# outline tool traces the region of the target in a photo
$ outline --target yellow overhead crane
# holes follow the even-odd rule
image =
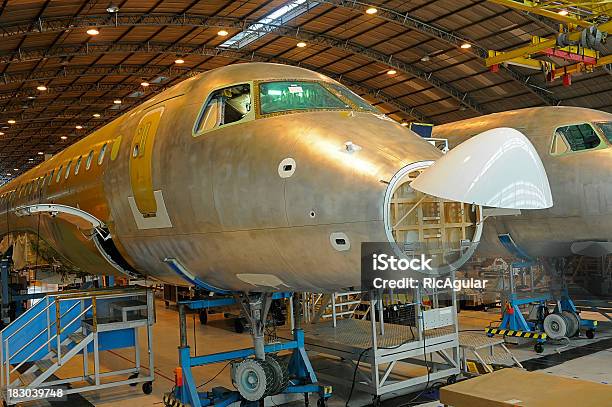
[[[612,64],[612,55],[601,56],[598,49],[612,30],[612,0],[591,1],[577,0],[572,1],[560,0],[553,1],[505,0],[488,0],[491,2],[553,19],[559,21],[559,34],[555,37],[532,37],[532,44],[504,52],[490,50],[485,62],[492,72],[498,72],[500,64],[511,64],[543,71],[548,81],[552,81],[558,78],[563,78],[563,84],[567,86],[571,85],[571,75],[585,72],[591,72],[597,68]],[[554,63],[535,58],[544,56],[553,57],[570,62],[570,64],[558,67]]]

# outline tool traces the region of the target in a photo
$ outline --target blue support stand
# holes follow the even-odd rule
[[[175,405],[174,400],[191,407],[214,406],[224,407],[236,402],[241,402],[241,406],[260,406],[259,401],[248,401],[243,399],[238,391],[228,389],[220,387],[214,388],[210,391],[199,392],[192,372],[192,368],[216,363],[234,361],[249,358],[255,355],[255,348],[250,348],[204,355],[190,356],[190,348],[187,344],[185,309],[198,310],[207,308],[228,306],[238,302],[232,297],[223,297],[219,298],[179,302],[179,318],[181,334],[181,345],[179,349],[179,368],[176,375],[176,385],[172,393],[164,398],[166,405]],[[307,399],[309,393],[315,393],[319,395],[319,406],[325,405],[327,400],[332,394],[332,387],[319,385],[318,381],[305,349],[304,332],[300,329],[294,329],[294,340],[264,345],[265,354],[291,350],[292,354],[288,367],[290,380],[288,386],[279,394],[304,394]],[[292,296],[288,293],[273,294],[272,299],[288,298]]]
[[[519,306],[527,304],[537,304],[541,307],[546,307],[546,302],[554,300],[558,302],[553,312],[561,314],[564,311],[569,311],[578,315],[578,312],[567,290],[563,289],[560,296],[553,298],[552,293],[545,293],[520,299],[514,291],[513,276],[511,274],[511,292],[508,298],[508,302],[506,307],[503,311],[503,317],[501,322],[497,328],[487,328],[486,332],[490,336],[496,334],[528,338],[532,338],[536,340],[535,348],[538,353],[543,350],[542,345],[547,336],[544,332],[542,321],[530,322],[525,319]],[[537,263],[525,251],[514,242],[510,234],[500,234],[498,237],[502,245],[520,261],[512,263],[512,268],[527,268],[532,267]],[[586,320],[580,319],[580,326],[586,329],[587,337],[592,338],[598,321]]]

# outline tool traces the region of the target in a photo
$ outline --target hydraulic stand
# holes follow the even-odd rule
[[[304,346],[304,334],[301,329],[295,328],[293,340],[271,344],[264,344],[263,329],[272,299],[291,298],[291,294],[285,293],[263,294],[253,297],[228,296],[194,301],[182,301],[178,303],[180,328],[179,366],[175,371],[175,387],[171,393],[165,395],[164,402],[166,406],[188,405],[195,407],[215,405],[223,407],[239,401],[241,406],[261,406],[265,397],[280,394],[304,394],[307,406],[309,393],[317,393],[319,397],[317,406],[325,406],[332,392],[331,387],[319,385]],[[255,347],[206,355],[191,356],[187,340],[186,309],[199,310],[208,308],[228,306],[237,303],[242,303],[250,323]],[[232,363],[232,379],[238,391],[220,387],[214,388],[210,391],[199,392],[191,368],[228,361]],[[282,351],[292,351],[290,355],[284,356],[277,355]]]

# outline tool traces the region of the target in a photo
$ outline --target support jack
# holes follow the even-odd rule
[[[266,397],[281,394],[303,394],[307,406],[310,394],[318,394],[317,407],[325,407],[332,394],[331,387],[319,384],[305,349],[303,329],[293,329],[293,340],[269,344],[264,343],[263,331],[271,300],[291,297],[290,293],[275,293],[277,294],[238,295],[191,301],[178,302],[180,330],[179,365],[175,372],[175,386],[171,393],[165,395],[164,402],[166,406],[175,406],[188,405],[192,407],[199,407],[215,405],[223,407],[235,403],[248,407],[261,406]],[[186,310],[200,310],[215,307],[229,306],[237,303],[241,304],[249,319],[255,347],[250,348],[204,355],[191,356],[187,340]],[[199,392],[191,369],[195,367],[223,362],[230,362],[232,369],[232,379],[237,391],[217,386],[210,391]],[[290,355],[278,355],[285,351],[291,351]]]

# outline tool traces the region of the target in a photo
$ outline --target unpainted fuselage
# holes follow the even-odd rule
[[[601,142],[598,148],[555,155],[552,146],[554,131],[561,127],[575,124],[612,122],[612,114],[591,109],[572,107],[537,107],[487,115],[434,127],[434,137],[447,138],[451,148],[488,129],[500,127],[515,128],[527,136],[537,150],[548,175],[554,203],[552,208],[540,210],[523,210],[519,216],[500,216],[487,219],[477,254],[481,256],[506,256],[510,254],[500,243],[498,235],[509,233],[514,241],[530,255],[552,257],[572,255],[572,243],[581,241],[604,242],[612,241],[612,145],[602,130],[594,125]]]
[[[100,274],[118,273],[96,250],[90,236],[93,232],[59,216],[16,216],[15,208],[42,203],[61,204],[88,212],[106,225],[121,257],[138,272],[170,283],[187,284],[164,260],[175,259],[192,275],[215,287],[243,291],[265,291],[282,289],[321,291],[360,285],[360,241],[387,241],[383,217],[386,184],[402,167],[419,162],[430,162],[440,157],[440,152],[415,134],[382,115],[364,111],[351,104],[339,109],[318,109],[263,115],[258,108],[257,81],[288,80],[336,83],[330,79],[305,69],[271,64],[240,64],[217,69],[187,80],[149,100],[0,188],[0,238],[17,231],[40,232],[40,237],[71,262],[86,272]],[[210,92],[235,84],[249,84],[253,89],[253,107],[242,120],[196,136],[193,127]],[[293,167],[280,165],[287,158],[294,159]],[[280,174],[290,168],[292,175]]]

